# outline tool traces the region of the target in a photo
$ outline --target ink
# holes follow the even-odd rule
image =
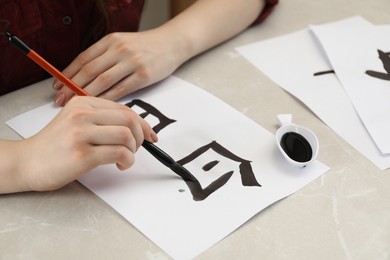
[[[232,153],[228,150],[219,144],[215,141],[213,141],[206,145],[199,148],[187,156],[176,162],[181,165],[184,165],[190,162],[204,153],[210,149],[223,156],[227,158],[236,162],[240,163],[239,168],[241,179],[243,186],[261,186],[256,179],[249,161],[241,158]],[[190,190],[192,194],[195,201],[200,201],[205,199],[211,194],[226,184],[231,177],[234,171],[229,171],[223,175],[203,189],[198,181],[193,182],[189,181],[185,181]],[[209,170],[216,165],[219,161],[212,161],[204,166],[203,169]]]
[[[315,76],[319,76],[322,75],[335,73],[335,71],[333,70],[329,70],[327,71],[323,71],[312,74]]]
[[[229,171],[231,172],[226,173],[222,176],[210,184],[204,189],[200,185],[199,181],[194,182],[192,181],[186,181],[186,183],[190,190],[193,196],[193,200],[197,201],[201,201],[205,199],[211,194],[220,188],[224,185],[225,185],[232,175],[234,171]]]
[[[213,160],[215,161],[212,161],[203,166],[202,168],[204,171],[208,171],[212,169],[213,167],[219,163],[219,161],[217,160]]]
[[[382,61],[384,69],[385,69],[386,73],[379,72],[370,70],[366,70],[366,72],[365,73],[370,76],[373,77],[384,80],[390,81],[390,52],[388,52],[386,53],[380,50],[378,50],[379,59]]]
[[[282,136],[280,143],[282,148],[290,158],[298,162],[306,162],[311,160],[312,156],[312,149],[308,141],[301,135],[297,133],[293,132],[288,132]]]
[[[131,108],[136,105],[137,106],[145,110],[145,112],[140,114],[141,118],[146,118],[146,116],[151,115],[157,117],[160,123],[153,127],[153,129],[156,134],[160,132],[162,129],[171,124],[177,121],[167,117],[163,114],[157,109],[153,106],[143,101],[138,99],[135,99],[125,105]]]
[[[206,199],[211,194],[226,184],[231,177],[234,171],[230,171],[225,173],[216,180],[211,183],[205,188],[203,189],[199,181],[186,169],[182,167],[210,149],[223,156],[233,161],[240,163],[239,169],[243,186],[256,186],[261,187],[261,186],[256,179],[251,166],[250,161],[240,158],[219,144],[215,141],[199,148],[187,156],[176,162],[169,168],[182,177],[189,189],[195,201],[200,201]],[[159,119],[159,123],[152,129],[157,133],[169,125],[177,121],[167,117],[157,109],[151,105],[139,99],[135,99],[125,105],[131,108],[134,106],[138,106],[146,111],[139,115],[144,118],[151,114]],[[209,171],[219,163],[218,159],[208,163],[202,167],[202,171]],[[184,190],[180,188],[179,192],[184,192]],[[183,176],[188,176],[188,178],[183,178]]]

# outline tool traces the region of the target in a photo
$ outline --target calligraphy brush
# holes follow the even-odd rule
[[[66,86],[70,88],[76,95],[83,96],[91,96],[91,95],[75,83],[68,78],[33,50],[29,47],[17,37],[7,32],[2,33],[8,38],[8,40],[11,44],[15,46],[36,63],[57,79]],[[175,161],[167,154],[162,150],[153,144],[145,140],[142,145],[142,146],[157,159],[170,169],[181,177],[186,181],[196,181],[196,178],[187,170],[183,166],[179,164]]]

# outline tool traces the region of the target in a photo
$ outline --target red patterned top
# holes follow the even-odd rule
[[[0,4],[0,31],[6,30],[22,39],[26,44],[60,70],[64,69],[79,53],[102,37],[102,32],[94,31],[97,26],[103,22],[99,11],[95,4],[95,0],[70,0],[52,1],[44,0],[40,1],[28,0],[2,0]],[[7,41],[6,37],[0,37],[0,96],[49,77],[46,72],[26,57]],[[133,32],[138,30],[145,0],[110,0],[111,24],[108,32],[121,31]],[[268,0],[268,3],[255,23],[261,22],[267,17],[278,0]],[[86,40],[86,34],[91,36]]]

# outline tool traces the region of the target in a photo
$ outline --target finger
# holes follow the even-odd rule
[[[136,144],[137,148],[141,145],[144,139],[145,139],[151,142],[155,142],[158,140],[157,136],[148,123],[130,108],[124,105],[108,100],[100,98],[94,97],[76,97],[69,102],[69,106],[81,104],[83,106],[89,106],[95,108],[88,117],[90,121],[96,125],[118,125],[127,126],[132,132],[136,140]]]
[[[109,55],[105,52],[106,48],[99,48],[99,46],[103,44],[97,44],[97,46],[94,46],[79,55],[63,72],[63,73],[79,86],[83,87],[87,85],[93,81],[98,75],[107,70],[116,64],[115,58],[113,55]],[[58,91],[55,97],[55,103],[60,106],[62,106],[68,102],[74,95],[73,91],[71,91],[68,87],[63,85],[60,82],[56,81],[53,84],[53,88],[57,89]],[[92,95],[96,95],[100,93],[96,90],[95,93],[89,93]],[[108,81],[108,75],[106,75],[102,78]]]
[[[94,57],[94,59],[87,63],[82,66],[79,70],[72,78],[72,80],[82,86],[85,86],[89,84],[94,80],[95,80],[97,76],[108,70],[118,63],[117,59],[114,55],[110,55],[106,52],[100,56]]]
[[[75,96],[67,105],[66,107],[71,106],[79,106],[100,109],[122,109],[123,105],[112,101],[96,97],[90,96]]]
[[[100,98],[92,97],[77,97],[81,100],[85,99],[88,100],[88,105],[89,105],[99,110],[92,117],[94,123],[98,125],[118,125],[127,126],[132,131],[133,135],[136,140],[136,144],[137,148],[141,145],[144,139],[148,140],[150,142],[157,142],[158,138],[156,134],[153,130],[149,123],[142,118],[128,106],[124,105],[108,100]],[[78,100],[74,101],[78,103]]]
[[[87,138],[87,142],[93,145],[119,145],[127,147],[132,153],[135,153],[137,148],[136,141],[132,132],[128,127],[124,126],[114,126],[108,125],[110,126],[97,126],[92,129],[90,129],[91,133],[90,132]]]
[[[64,106],[70,99],[76,95],[68,88],[69,87],[64,86],[62,87],[61,87],[55,96],[54,101],[56,105],[60,106]]]
[[[150,142],[156,142],[158,141],[158,137],[157,135],[147,121],[146,121],[138,115],[138,121],[143,132],[144,139]],[[143,140],[139,140],[141,143],[142,145]],[[138,145],[137,147],[139,147]]]
[[[107,120],[111,120],[110,123],[114,123],[123,125],[129,127],[136,141],[137,150],[145,139],[151,142],[155,142],[158,141],[158,137],[151,127],[148,122],[141,117],[130,108],[124,105],[120,105],[120,109],[122,113],[115,114],[115,117],[113,112],[110,116],[103,116],[96,119],[96,123],[103,123]],[[105,102],[113,102],[107,100]],[[103,120],[105,121],[98,121],[99,120]],[[112,117],[109,119],[107,117]]]
[[[102,55],[107,51],[108,47],[105,41],[101,40],[96,43],[78,55],[62,72],[65,75],[70,78],[72,78],[87,64],[96,58]],[[58,80],[54,80],[53,87],[58,90],[61,86],[55,87],[54,85],[58,85],[56,84],[62,85]]]
[[[143,119],[141,120],[133,121],[135,120],[130,121],[130,123],[129,127],[132,133],[135,140],[136,148],[137,149],[141,146],[145,138],[145,137],[150,136],[151,127],[149,131],[150,132],[144,133],[144,132],[140,122],[144,121]]]
[[[141,69],[144,71],[140,73],[138,69],[137,72],[138,73],[134,73],[124,78],[109,89],[105,92],[100,95],[99,96],[99,97],[110,100],[117,100],[127,95],[145,87],[155,82],[150,82],[150,73],[145,69]]]
[[[123,146],[111,145],[103,145],[101,146],[96,146],[92,149],[90,153],[90,157],[86,163],[90,168],[86,170],[90,170],[98,166],[108,164],[116,164],[119,170],[124,170],[129,168],[135,163],[135,158],[134,154],[130,150]]]
[[[149,123],[141,117],[130,108],[124,105],[122,105],[121,109],[123,110],[125,118],[123,119],[127,120],[126,127],[127,125],[130,129],[136,141],[136,145],[137,149],[140,147],[145,139],[149,141],[150,142],[156,142],[158,141],[158,137],[157,135],[153,130]]]
[[[93,81],[88,84],[85,88],[85,90],[94,96],[99,96],[108,90],[112,87],[120,82],[130,74],[133,72],[133,66],[129,65],[124,62],[119,62],[107,70],[105,70],[98,74]]]
[[[73,81],[80,86],[86,86],[93,81],[98,77],[99,86],[95,87],[90,86],[84,89],[92,96],[96,96],[107,89],[111,87],[115,82],[117,75],[112,73],[116,70],[110,70],[111,67],[115,65],[115,60],[112,58],[108,58],[100,57],[87,64],[78,71],[71,79]],[[68,86],[64,86],[58,90],[55,99],[55,103],[60,106],[62,106],[68,102],[74,95],[74,92],[67,87]]]

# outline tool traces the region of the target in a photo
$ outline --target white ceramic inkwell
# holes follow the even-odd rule
[[[307,128],[292,123],[292,114],[281,114],[277,115],[280,125],[280,127],[275,134],[277,145],[280,151],[286,159],[290,163],[298,167],[304,167],[309,164],[316,159],[319,151],[319,142],[316,136],[312,131]]]

